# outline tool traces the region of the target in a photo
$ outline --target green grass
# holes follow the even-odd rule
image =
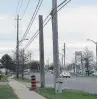
[[[0,82],[7,82],[8,80],[9,75],[2,75]]]
[[[93,74],[88,77],[97,77],[97,75],[93,75]]]
[[[38,91],[38,93],[48,99],[97,99],[97,95],[96,94],[92,94],[80,91],[72,90],[66,90],[68,89],[64,90],[63,91],[63,92],[59,94],[56,94],[54,89],[52,88],[46,88],[42,89],[44,88],[39,88]]]
[[[1,86],[0,84],[0,99],[18,99],[16,95],[14,94],[12,89],[8,86]]]

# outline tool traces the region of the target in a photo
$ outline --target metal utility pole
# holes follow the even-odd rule
[[[23,58],[22,70],[22,79],[24,79],[24,66],[25,62],[24,57],[24,50],[23,48],[23,53],[22,60]]]
[[[58,26],[57,13],[57,0],[52,0],[52,13],[51,11],[52,19],[52,25],[53,39],[53,57],[54,71],[55,69],[54,76],[54,86],[56,89],[56,79],[59,78],[60,72],[59,60],[59,56],[58,52],[59,54],[58,43]]]
[[[17,40],[16,53],[16,77],[19,78],[19,15],[17,15],[17,20],[16,18],[17,22]]]
[[[41,15],[39,15],[39,42],[40,56],[40,73],[41,77],[40,75],[41,83],[41,88],[44,88],[45,86],[45,79],[44,66],[44,46],[43,33],[43,16]]]
[[[65,42],[64,44],[64,68],[65,66]]]
[[[63,54],[62,56],[62,68],[63,66]]]

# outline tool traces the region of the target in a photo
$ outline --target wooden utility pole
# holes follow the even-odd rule
[[[43,16],[41,15],[39,15],[39,42],[40,56],[40,73],[41,77],[40,75],[41,84],[41,88],[44,88],[45,86],[45,79],[44,66],[44,46],[43,33]]]
[[[17,20],[16,18],[17,22],[17,43],[16,46],[17,44],[16,49],[16,77],[19,78],[19,15],[17,15]]]
[[[60,71],[59,60],[59,56],[58,52],[59,54],[58,43],[58,26],[57,13],[57,0],[52,0],[52,14],[51,12],[52,18],[52,25],[53,39],[53,57],[54,71],[55,69],[54,76],[54,86],[56,89],[56,81],[58,77],[59,79]]]

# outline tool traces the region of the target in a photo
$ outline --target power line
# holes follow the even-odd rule
[[[33,40],[37,37],[38,34],[39,34],[39,29],[35,32],[34,35],[31,37],[31,39],[29,40],[28,44],[25,47],[24,49],[26,49]],[[49,18],[50,14],[51,11],[50,11],[49,14],[46,16],[46,18],[44,19],[43,23],[45,23],[43,27],[43,29],[47,24],[50,21],[51,17]],[[48,18],[49,18],[49,19]],[[48,20],[47,19],[48,19]],[[46,20],[47,20],[47,21]],[[46,22],[46,23],[45,22]]]
[[[39,28],[31,38],[27,44],[24,49],[26,49],[37,36],[39,34]],[[59,8],[57,11],[57,12],[60,11],[65,5],[67,5],[71,0],[70,0],[66,2],[66,0],[64,0],[61,4],[58,5],[57,7]],[[43,29],[48,23],[51,20],[51,17],[48,19],[48,18],[51,13],[48,15],[43,22],[43,23],[45,23],[43,27]],[[61,5],[63,5],[62,7]],[[46,21],[46,24],[45,21]],[[54,14],[55,15],[55,13]],[[66,3],[65,2],[66,2]],[[64,3],[65,3],[65,4]],[[64,4],[64,5],[63,4]],[[61,7],[60,6],[61,6]],[[59,7],[60,7],[60,8]],[[53,10],[52,10],[53,11]],[[48,20],[47,20],[48,19]],[[46,20],[47,20],[47,21]]]
[[[24,49],[26,49],[30,44],[30,42],[31,44],[33,40],[37,37],[39,33],[39,29],[38,29],[31,38],[28,43],[25,47]],[[43,28],[47,25],[51,18],[51,16],[46,22],[43,27]]]
[[[57,6],[57,12],[62,9],[65,5],[67,5],[71,0],[68,1],[67,0],[65,0]],[[51,12],[50,14],[52,14],[53,11],[55,10],[54,8]],[[54,13],[54,16],[56,12]],[[67,1],[67,2],[66,1]],[[66,2],[66,3],[65,2]],[[65,4],[64,4],[65,3]],[[63,4],[64,4],[64,5]],[[63,5],[63,6],[62,6]],[[60,6],[61,6],[61,7]],[[60,8],[59,7],[60,7]],[[58,8],[59,8],[59,9]]]
[[[62,5],[64,6],[59,9],[59,10],[64,7],[67,3],[70,1],[72,0],[70,0],[66,3],[65,2],[68,0],[65,0],[56,7],[59,8],[60,6],[65,3],[66,4],[65,5]],[[43,23],[49,18],[48,22],[49,21],[51,20],[49,19],[52,19],[48,17],[52,14],[50,13],[53,12],[54,8],[51,12],[50,10],[50,12],[43,22]],[[58,12],[58,11],[57,10],[57,12]],[[46,22],[46,24],[47,24],[47,23]]]
[[[24,12],[21,19],[23,19],[24,16],[30,3],[30,0],[28,0],[28,2]]]
[[[56,7],[58,8],[59,7],[67,1],[68,0],[65,0]]]
[[[38,33],[39,29],[35,32],[35,34],[31,37],[31,39],[29,40],[28,44],[25,46],[25,50],[30,44],[37,36],[39,34],[39,32]],[[47,22],[44,24],[43,28],[47,25],[48,22],[50,21],[51,17],[48,19],[48,18],[50,14],[45,18],[44,22],[47,20]],[[64,4],[64,3],[66,0],[63,1],[63,3],[60,4],[60,5],[58,5],[59,8],[61,6],[61,4],[64,4],[62,7],[58,9],[58,11],[57,12],[62,9],[61,8],[63,8],[69,1],[71,1],[71,0],[69,0],[67,3]],[[54,13],[55,14],[55,13]],[[48,19],[48,20],[47,19]]]
[[[51,19],[51,16],[46,22],[43,27],[44,28],[48,23]]]
[[[71,1],[71,0],[68,1],[68,2],[63,5],[63,6],[59,8],[57,12],[59,11]]]
[[[48,19],[51,13],[51,10],[44,20],[43,23]]]
[[[17,13],[19,5],[20,1],[21,0],[18,0],[18,2],[16,10],[16,16],[18,13],[18,11]]]
[[[33,15],[27,28],[22,38],[22,40],[26,37],[34,21],[39,10],[43,1],[44,0],[39,0],[37,6],[36,7]]]
[[[28,44],[25,47],[24,49],[26,49],[29,45],[38,36],[39,33],[39,29],[34,33],[34,35],[31,37],[31,39],[29,40]],[[49,15],[45,19],[43,23],[46,21],[46,23],[44,24],[43,29],[47,24],[50,21],[51,17],[48,19]],[[48,19],[48,20],[47,19]],[[47,20],[47,21],[46,20]]]
[[[25,49],[29,46],[32,41],[38,36],[39,32],[39,30],[37,30],[28,43],[24,48]]]
[[[21,8],[23,3],[23,0],[21,0],[21,2],[18,13],[19,14]]]
[[[39,0],[34,12],[29,24],[28,25],[28,26],[22,38],[23,39],[24,39],[28,32],[30,28],[30,26],[32,22],[32,20],[33,20],[38,7],[40,2],[40,0]]]
[[[65,0],[56,7],[58,8],[68,0]],[[53,12],[54,8],[52,11],[50,11],[49,15],[48,15],[44,21],[44,23],[51,14],[51,12]]]

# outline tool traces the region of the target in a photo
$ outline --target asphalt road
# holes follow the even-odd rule
[[[83,91],[96,94],[97,92],[97,78],[95,77],[79,77],[71,76],[71,78],[64,78],[63,81],[64,82],[63,86],[64,90],[65,88],[68,89],[74,89]],[[49,87],[47,86],[53,87],[54,85],[53,74],[49,73],[46,73],[45,76],[45,86],[46,86]],[[40,74],[37,73],[36,75],[35,73],[37,81],[40,81]],[[29,75],[25,75],[25,78],[31,79],[31,75],[33,74]]]

